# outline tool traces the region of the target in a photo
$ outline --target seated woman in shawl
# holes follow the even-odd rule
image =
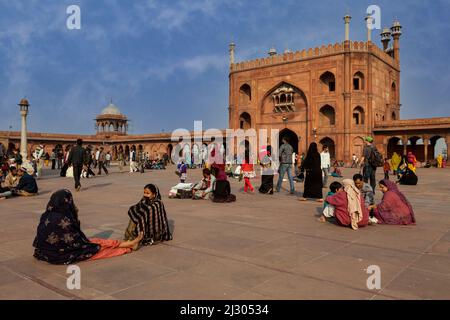
[[[216,178],[215,187],[210,198],[213,202],[220,203],[227,203],[236,201],[236,196],[231,193],[231,189],[229,181],[227,180],[227,176],[224,169],[220,166],[216,166],[212,166],[211,174]]]
[[[399,190],[397,184],[389,180],[385,179],[379,182],[379,188],[383,193],[383,197],[381,203],[370,207],[373,211],[374,217],[376,218],[375,222],[379,224],[398,225],[406,225],[415,224],[416,222],[413,209],[411,205],[404,195]]]
[[[192,199],[196,200],[200,199],[204,199],[209,200],[211,195],[213,192],[215,188],[216,180],[215,176],[212,175],[210,170],[206,168],[204,169],[203,170],[203,178],[200,182],[195,185],[192,191]]]
[[[118,256],[129,253],[137,249],[138,244],[142,237],[142,233],[133,241],[126,241],[98,239],[94,238],[88,239],[81,230],[78,215],[78,210],[74,203],[72,195],[69,190],[60,190],[52,194],[45,213],[41,216],[33,246],[35,247],[34,256],[36,259],[48,262],[54,264],[70,264],[86,260],[94,260]]]
[[[132,240],[137,238],[140,233],[143,233],[143,237],[140,241],[140,245],[152,245],[156,242],[168,241],[172,240],[172,235],[170,231],[167,216],[163,202],[161,201],[161,197],[158,187],[152,184],[149,184],[144,187],[144,195],[140,202],[130,208],[128,214],[130,221],[125,233],[124,240]]]
[[[335,207],[334,215],[336,219],[337,224],[343,226],[348,227],[350,226],[354,231],[361,227],[367,226],[369,219],[369,212],[364,203],[364,200],[359,190],[351,179],[345,179],[342,183],[344,188],[344,192],[337,192],[335,195],[327,197],[326,200],[329,204]]]

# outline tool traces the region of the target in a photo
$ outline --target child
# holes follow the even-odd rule
[[[187,178],[187,168],[188,168],[187,164],[184,163],[184,160],[181,164],[180,169],[179,167],[180,173],[180,181],[181,183],[185,183],[185,182]]]
[[[391,168],[389,161],[386,157],[384,163],[384,171],[385,179],[389,180],[389,175]]]
[[[343,178],[341,169],[339,169],[339,165],[337,161],[336,160],[333,166],[333,171],[331,175],[332,176],[336,178]]]
[[[243,163],[242,165],[242,169],[243,177],[245,182],[244,187],[244,192],[248,193],[247,192],[249,188],[252,193],[254,192],[254,188],[251,183],[250,180],[256,176],[254,169],[254,165],[249,161],[249,157],[247,155],[246,158]]]
[[[325,219],[334,217],[335,206],[331,205],[326,201],[324,202],[323,213],[318,221],[322,222],[326,222],[327,220]],[[330,190],[327,195],[327,197],[330,196],[334,195],[339,192],[343,191],[343,187],[341,183],[337,182],[333,182],[330,186]]]

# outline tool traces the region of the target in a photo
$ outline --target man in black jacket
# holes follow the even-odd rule
[[[86,151],[82,146],[83,142],[82,139],[78,139],[75,146],[71,149],[68,160],[68,164],[73,166],[73,174],[75,182],[75,187],[76,191],[80,191],[81,187],[80,179],[83,167],[83,166],[87,164],[87,156]]]

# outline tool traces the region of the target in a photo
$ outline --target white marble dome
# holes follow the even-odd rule
[[[122,115],[122,114],[117,106],[112,103],[109,104],[109,105],[102,110],[101,115]]]

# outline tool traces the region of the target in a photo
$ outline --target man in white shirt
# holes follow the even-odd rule
[[[33,154],[33,157],[36,164],[36,175],[39,179],[42,175],[42,169],[44,165],[44,161],[43,157],[44,151],[44,147],[45,146],[41,145],[37,147],[36,148]]]
[[[331,164],[331,159],[329,151],[327,146],[324,146],[321,155],[321,166],[323,174],[323,187],[326,188],[327,188],[328,177],[329,175]]]
[[[133,146],[130,151],[130,156],[129,154],[130,162],[130,173],[133,173],[137,171],[136,164],[137,157],[135,148]]]
[[[94,168],[95,168],[97,167],[100,153],[100,150],[98,149],[96,149],[95,158]]]

